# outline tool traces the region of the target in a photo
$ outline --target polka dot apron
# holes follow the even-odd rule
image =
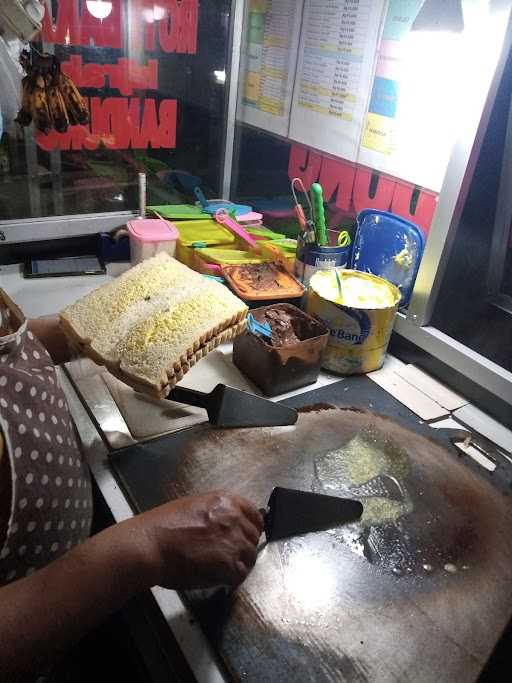
[[[0,585],[25,576],[44,566],[89,536],[92,510],[91,488],[88,471],[79,451],[73,422],[51,358],[45,349],[27,328],[27,322],[17,308],[0,290],[1,327],[9,334],[0,337],[0,424],[6,448],[3,457],[9,457],[11,476],[11,506],[6,538],[0,538]]]

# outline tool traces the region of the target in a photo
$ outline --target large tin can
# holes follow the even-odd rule
[[[383,364],[400,299],[400,292],[396,286],[379,277],[357,271],[343,270],[338,272],[341,278],[342,292],[341,299],[334,271],[321,271],[312,276],[306,300],[306,312],[324,322],[330,332],[328,343],[323,356],[322,367],[331,371],[345,375],[366,373],[379,369]],[[356,294],[361,289],[361,295]],[[351,305],[344,305],[345,301]]]

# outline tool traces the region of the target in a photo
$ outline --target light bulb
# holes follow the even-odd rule
[[[160,6],[156,5],[155,4],[153,14],[154,12],[154,17],[155,21],[159,21],[161,20],[165,17],[166,13],[166,9]]]
[[[111,14],[112,10],[112,3],[108,0],[86,0],[87,9],[92,16],[98,19],[102,20],[107,18]]]
[[[158,5],[154,5],[152,9],[147,9],[143,10],[143,14],[144,18],[147,23],[152,23],[156,21],[161,21],[166,15],[166,9]]]

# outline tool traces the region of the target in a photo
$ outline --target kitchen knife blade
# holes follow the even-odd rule
[[[267,509],[262,511],[264,515],[264,529],[267,541],[276,540],[337,527],[347,523],[357,521],[363,513],[363,504],[359,501],[280,487],[275,487],[270,496]]]

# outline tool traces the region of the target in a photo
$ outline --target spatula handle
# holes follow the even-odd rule
[[[194,193],[203,208],[207,208],[208,206],[208,202],[204,194],[199,186],[194,187]]]

